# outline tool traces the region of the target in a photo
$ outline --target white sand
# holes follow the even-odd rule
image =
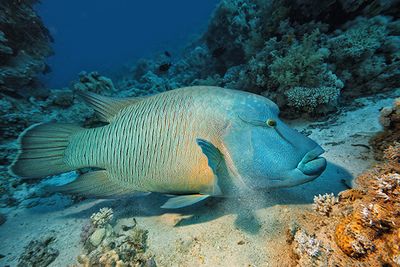
[[[7,256],[0,260],[0,266],[8,265],[15,266],[19,256],[29,241],[54,231],[57,239],[54,245],[61,253],[50,266],[64,266],[75,263],[81,248],[79,237],[82,226],[92,213],[105,206],[113,207],[118,223],[132,216],[136,218],[139,226],[149,230],[148,248],[155,255],[158,266],[276,266],[282,259],[276,258],[276,250],[285,244],[285,232],[289,224],[298,217],[303,209],[309,209],[314,195],[332,192],[336,194],[345,188],[342,179],[350,179],[352,175],[357,175],[373,163],[371,151],[362,146],[352,146],[360,144],[368,145],[368,139],[381,128],[378,122],[379,109],[392,104],[393,99],[372,100],[365,98],[356,101],[366,105],[355,110],[344,112],[329,123],[323,122],[309,122],[298,120],[289,124],[301,131],[311,131],[311,137],[324,147],[326,151],[325,156],[329,163],[327,170],[316,181],[297,187],[265,193],[259,193],[238,199],[212,199],[203,204],[181,210],[177,213],[159,209],[166,197],[152,194],[148,197],[117,200],[87,200],[72,205],[69,198],[58,195],[42,199],[39,205],[32,208],[25,208],[21,205],[8,211],[8,221],[0,227],[0,254]]]

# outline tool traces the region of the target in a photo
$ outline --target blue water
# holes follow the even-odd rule
[[[77,78],[77,74],[83,70],[90,71],[96,70],[102,73],[109,73],[122,66],[133,62],[139,58],[147,56],[158,51],[168,50],[174,53],[195,35],[206,29],[210,15],[218,2],[217,0],[197,1],[188,1],[178,0],[164,1],[158,0],[138,1],[120,0],[116,1],[98,0],[86,0],[50,1],[43,1],[37,5],[37,10],[47,26],[55,40],[53,46],[55,55],[47,60],[53,72],[42,77],[46,85],[52,88],[58,88],[68,86],[71,81]]]

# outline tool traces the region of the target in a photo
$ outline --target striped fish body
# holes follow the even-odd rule
[[[228,122],[225,111],[229,109],[229,95],[220,89],[208,88],[183,88],[152,96],[127,106],[119,111],[106,126],[77,132],[71,136],[70,143],[66,150],[65,157],[66,164],[74,168],[91,167],[98,167],[106,170],[110,180],[124,187],[138,191],[178,194],[205,193],[212,195],[220,194],[215,175],[209,166],[207,158],[195,140],[199,138],[208,140],[217,147],[221,145],[221,136]]]
[[[107,125],[99,128],[87,129],[71,124],[46,123],[34,125],[25,130],[19,137],[20,148],[19,153],[11,167],[11,173],[24,178],[39,178],[87,167],[92,167],[101,169],[82,174],[75,181],[54,189],[58,191],[100,197],[113,197],[138,192],[157,192],[178,195],[169,199],[162,207],[167,208],[179,208],[193,204],[210,196],[233,195],[249,193],[253,189],[275,188],[294,186],[316,179],[326,168],[326,160],[320,156],[324,151],[318,144],[289,127],[279,119],[279,109],[276,104],[264,97],[244,92],[213,87],[196,86],[178,89],[145,98],[119,99],[104,97],[91,93],[81,94],[87,103],[93,107],[99,116]]]

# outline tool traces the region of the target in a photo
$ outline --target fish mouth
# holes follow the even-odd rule
[[[312,150],[305,154],[300,162],[297,167],[289,171],[283,175],[282,179],[275,179],[269,180],[268,189],[284,188],[291,187],[303,184],[311,181],[315,179],[322,174],[325,169],[327,164],[326,159],[319,156],[325,152],[319,145]]]
[[[327,164],[325,158],[319,156],[325,152],[325,151],[322,147],[318,146],[317,145],[314,149],[305,154],[305,155],[298,165],[297,168],[299,170],[304,174],[308,176],[316,177],[320,175],[325,169]]]

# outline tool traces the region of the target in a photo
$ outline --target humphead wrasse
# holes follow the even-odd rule
[[[223,196],[236,195],[253,190],[295,186],[316,179],[326,168],[326,160],[320,156],[324,151],[318,144],[289,127],[278,118],[279,110],[276,104],[264,97],[246,92],[206,86],[196,86],[178,89],[146,97],[121,99],[101,96],[93,93],[83,93],[83,97],[95,110],[101,119],[109,124],[101,127],[88,129],[72,124],[46,123],[33,125],[20,135],[20,152],[11,167],[11,173],[27,179],[39,178],[88,167],[92,167],[97,169],[80,176],[74,181],[58,188],[59,191],[97,197],[113,197],[140,192],[156,192],[174,195],[161,207],[168,208],[178,208],[193,204],[210,196]]]

